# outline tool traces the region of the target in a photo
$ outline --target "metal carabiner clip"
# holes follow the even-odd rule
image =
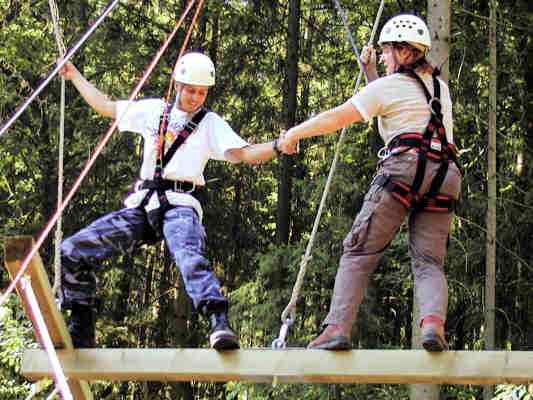
[[[291,314],[281,326],[279,336],[272,342],[271,346],[273,350],[281,350],[286,348],[286,341],[285,341],[288,333],[289,327],[293,324],[294,320]]]

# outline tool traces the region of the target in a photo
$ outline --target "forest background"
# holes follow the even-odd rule
[[[280,130],[346,100],[353,92],[358,65],[333,2],[326,0],[207,0],[188,48],[203,50],[213,58],[217,69],[217,83],[209,95],[208,106],[224,117],[248,142],[273,140]],[[338,135],[307,140],[296,157],[282,157],[259,167],[210,162],[206,171],[208,197],[204,220],[208,236],[207,253],[231,303],[230,319],[244,347],[266,347],[279,333],[281,311],[287,305],[318,207]],[[494,2],[497,6],[497,201],[495,348],[533,351],[533,204],[532,59],[533,3],[527,0]],[[446,264],[450,300],[446,333],[453,349],[475,350],[484,349],[484,317],[489,99],[489,2],[477,0],[451,1],[450,60],[432,60],[438,64],[449,61],[449,82],[454,103],[455,136],[464,169],[462,202],[454,221]],[[97,327],[97,342],[104,347],[207,347],[208,325],[194,313],[172,261],[162,246],[151,246],[106,262],[99,276],[103,303]],[[60,79],[56,77],[0,141],[0,236],[27,234],[37,236],[56,209],[59,102]],[[316,334],[327,311],[343,239],[357,213],[376,166],[377,152],[382,145],[373,124],[349,127],[298,305],[296,322],[288,338],[290,346],[305,346]],[[115,99],[126,98],[182,11],[186,1],[122,1],[72,60],[90,81]],[[5,121],[55,65],[57,53],[47,0],[0,0],[0,120]],[[100,382],[92,385],[96,398],[167,399],[276,399],[407,399],[409,387],[401,385],[277,385],[135,382]],[[411,348],[413,290],[405,226],[390,246],[373,277],[353,338],[356,348],[405,349]],[[139,172],[140,140],[135,134],[115,134],[63,215],[63,230],[67,236],[105,213],[120,208]],[[19,374],[21,355],[25,347],[37,347],[32,329],[15,294],[0,312],[0,399],[18,399],[27,396],[30,386]],[[111,121],[93,113],[71,85],[67,84],[65,188],[69,189]],[[107,3],[101,0],[61,0],[57,2],[66,44],[74,43]],[[380,1],[341,1],[359,48],[367,42]],[[184,34],[182,29],[138,97],[163,97]],[[427,16],[427,1],[386,1],[381,23],[401,11]],[[441,399],[481,399],[481,386],[441,386]],[[51,236],[39,252],[53,277],[53,240]],[[5,288],[10,280],[5,270],[0,268],[0,288]]]

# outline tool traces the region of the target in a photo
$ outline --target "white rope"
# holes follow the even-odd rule
[[[38,394],[42,391],[46,389],[53,382],[49,379],[41,379],[31,385],[30,392],[26,398],[24,399],[27,400],[31,400]]]
[[[65,79],[61,77],[60,112],[59,136],[58,173],[57,201],[58,209],[62,202],[63,187],[64,147],[64,131],[65,109]],[[60,245],[63,237],[62,226],[62,216],[60,215],[57,221],[55,236],[54,271],[53,293],[55,297],[60,291],[61,285],[61,268]],[[49,0],[49,4],[53,25],[55,38],[60,57],[64,56],[66,52],[62,33],[59,24],[58,8],[54,0]]]
[[[295,308],[305,276],[308,262],[312,259],[311,254],[320,220],[326,201],[329,191],[340,153],[340,150],[344,141],[346,131],[346,127],[341,131],[335,154],[330,169],[321,200],[317,214],[315,218],[311,235],[304,254],[300,263],[300,267],[290,300],[283,312],[281,317],[282,323],[290,325],[295,319]],[[352,35],[349,28],[345,14],[338,0],[335,0],[336,5],[344,24],[348,38],[355,52],[360,69],[354,91],[354,95],[358,91],[363,71],[363,66],[359,58],[359,53]],[[383,9],[385,0],[381,0],[380,6],[376,17],[370,38],[369,43],[373,43],[377,28]]]
[[[54,389],[49,395],[46,399],[47,400],[51,400],[59,393],[59,389],[60,388],[56,387]]]

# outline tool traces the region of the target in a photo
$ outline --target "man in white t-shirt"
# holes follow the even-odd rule
[[[461,181],[453,143],[451,99],[447,85],[437,77],[438,71],[430,65],[425,56],[431,45],[429,31],[424,21],[414,15],[405,14],[392,17],[383,27],[379,41],[382,52],[380,60],[386,67],[386,76],[378,79],[375,64],[375,55],[370,54],[374,65],[367,65],[368,85],[343,104],[324,112],[288,130],[280,142],[282,152],[293,154],[300,139],[330,133],[350,124],[378,118],[379,132],[385,143],[378,166],[378,171],[364,199],[364,203],[343,243],[344,251],[340,260],[329,312],[324,321],[325,330],[307,346],[313,349],[341,350],[350,348],[352,328],[370,278],[384,252],[407,217],[409,228],[409,248],[418,304],[420,311],[421,343],[427,351],[442,351],[448,348],[444,333],[448,296],[446,279],[443,268],[448,235],[456,201],[459,197]]]
[[[180,270],[188,294],[197,310],[211,321],[210,346],[218,350],[239,348],[238,338],[229,326],[227,318],[228,302],[221,292],[219,283],[208,260],[204,256],[205,232],[202,222],[202,207],[197,190],[205,185],[203,171],[209,159],[255,164],[267,161],[277,154],[277,141],[251,145],[244,140],[217,114],[202,108],[210,88],[215,82],[215,68],[210,58],[201,53],[191,52],[181,57],[176,64],[173,77],[176,93],[175,103],[168,105],[161,99],[151,99],[132,102],[111,100],[85,79],[70,62],[60,72],[61,76],[71,81],[90,106],[101,115],[119,119],[118,130],[140,133],[145,141],[138,189],[125,200],[126,208],[106,215],[62,242],[62,256],[63,300],[65,308],[71,309],[69,328],[75,347],[94,347],[95,308],[97,303],[95,267],[116,250],[133,248],[141,244],[164,239]]]

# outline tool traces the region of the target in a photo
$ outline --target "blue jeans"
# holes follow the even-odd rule
[[[97,281],[95,271],[101,267],[100,262],[114,254],[130,252],[142,244],[149,242],[153,234],[144,210],[136,208],[125,208],[101,217],[88,226],[63,241],[61,247],[62,275],[62,290],[64,306],[68,308],[75,304],[97,306],[96,285]],[[211,265],[204,255],[206,234],[204,228],[200,222],[196,213],[191,207],[176,206],[166,212],[163,221],[163,236],[183,278],[186,290],[196,309],[206,307],[227,310],[228,302],[220,291],[220,284],[213,272]]]

